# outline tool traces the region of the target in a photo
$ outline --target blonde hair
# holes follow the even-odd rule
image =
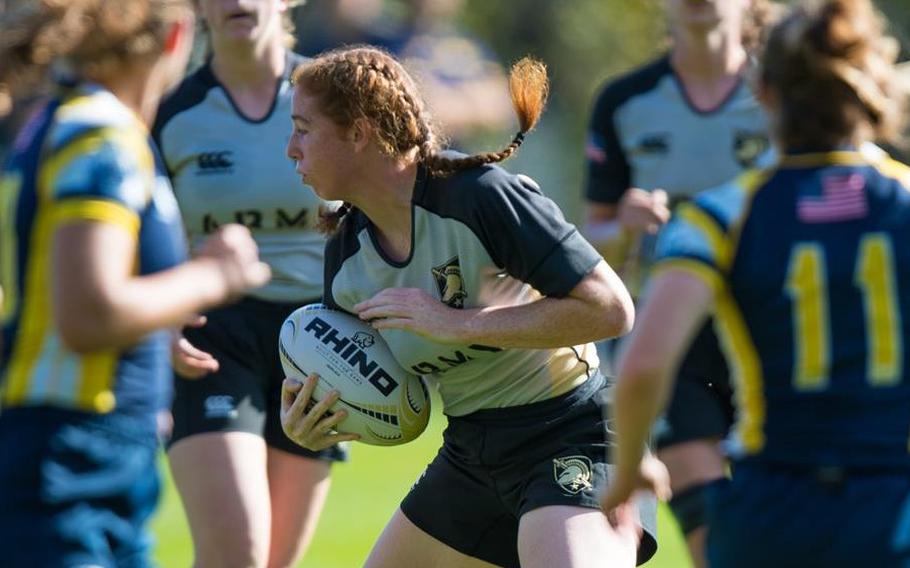
[[[93,75],[110,73],[141,59],[157,57],[163,51],[168,25],[189,14],[191,8],[187,0],[31,0],[9,8],[0,18],[0,117],[8,112],[15,97],[33,88],[42,78],[48,67],[59,58],[64,58],[75,72]]]
[[[763,83],[773,89],[779,102],[779,134],[787,147],[831,147],[848,142],[855,143],[868,139],[895,141],[900,134],[905,117],[904,100],[894,64],[898,51],[897,41],[885,34],[883,19],[869,0],[818,0],[801,4],[771,32],[761,63],[760,75]]]
[[[499,151],[460,157],[443,155],[441,138],[413,78],[394,57],[377,48],[359,46],[330,51],[297,68],[291,79],[297,87],[318,100],[320,110],[341,127],[350,127],[356,119],[364,118],[372,125],[377,142],[383,153],[391,157],[400,157],[416,149],[418,159],[433,175],[444,176],[457,171],[505,160],[512,156],[522,142],[525,134],[535,126],[544,108],[548,92],[548,80],[544,63],[526,57],[513,66],[509,78],[512,102],[520,123],[520,130],[511,143]],[[342,217],[352,209],[348,204],[322,217],[325,230],[332,233]]]

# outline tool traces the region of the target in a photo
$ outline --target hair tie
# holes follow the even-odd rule
[[[519,131],[515,136],[512,142],[513,145],[519,146],[522,144],[525,138],[525,134],[523,132]]]

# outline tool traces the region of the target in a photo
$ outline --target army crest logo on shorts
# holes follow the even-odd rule
[[[579,455],[553,459],[554,473],[554,478],[557,484],[565,491],[571,494],[576,494],[583,490],[592,488],[592,462],[588,457]]]
[[[464,301],[467,296],[464,287],[459,259],[457,255],[446,262],[432,268],[432,273],[435,279],[440,295],[441,301],[451,307],[461,309],[464,307]]]

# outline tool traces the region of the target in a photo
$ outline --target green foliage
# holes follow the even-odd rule
[[[570,108],[582,109],[587,107],[595,90],[605,78],[644,62],[662,50],[665,45],[665,24],[661,3],[655,0],[575,0],[564,2],[553,2],[549,0],[526,0],[519,2],[487,2],[483,0],[469,0],[464,15],[465,23],[487,42],[506,61],[512,61],[526,54],[538,56],[550,65],[554,95]]]

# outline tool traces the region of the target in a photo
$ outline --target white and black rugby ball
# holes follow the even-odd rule
[[[356,317],[328,308],[320,303],[297,308],[284,322],[279,336],[279,355],[286,376],[302,381],[310,374],[317,374],[320,378],[313,395],[314,400],[321,400],[333,389],[339,391],[340,397],[330,411],[346,409],[349,416],[337,426],[337,431],[359,434],[361,442],[373,445],[388,446],[406,443],[418,437],[427,426],[430,412],[430,398],[422,378],[405,370],[397,363],[387,345],[377,331]]]

